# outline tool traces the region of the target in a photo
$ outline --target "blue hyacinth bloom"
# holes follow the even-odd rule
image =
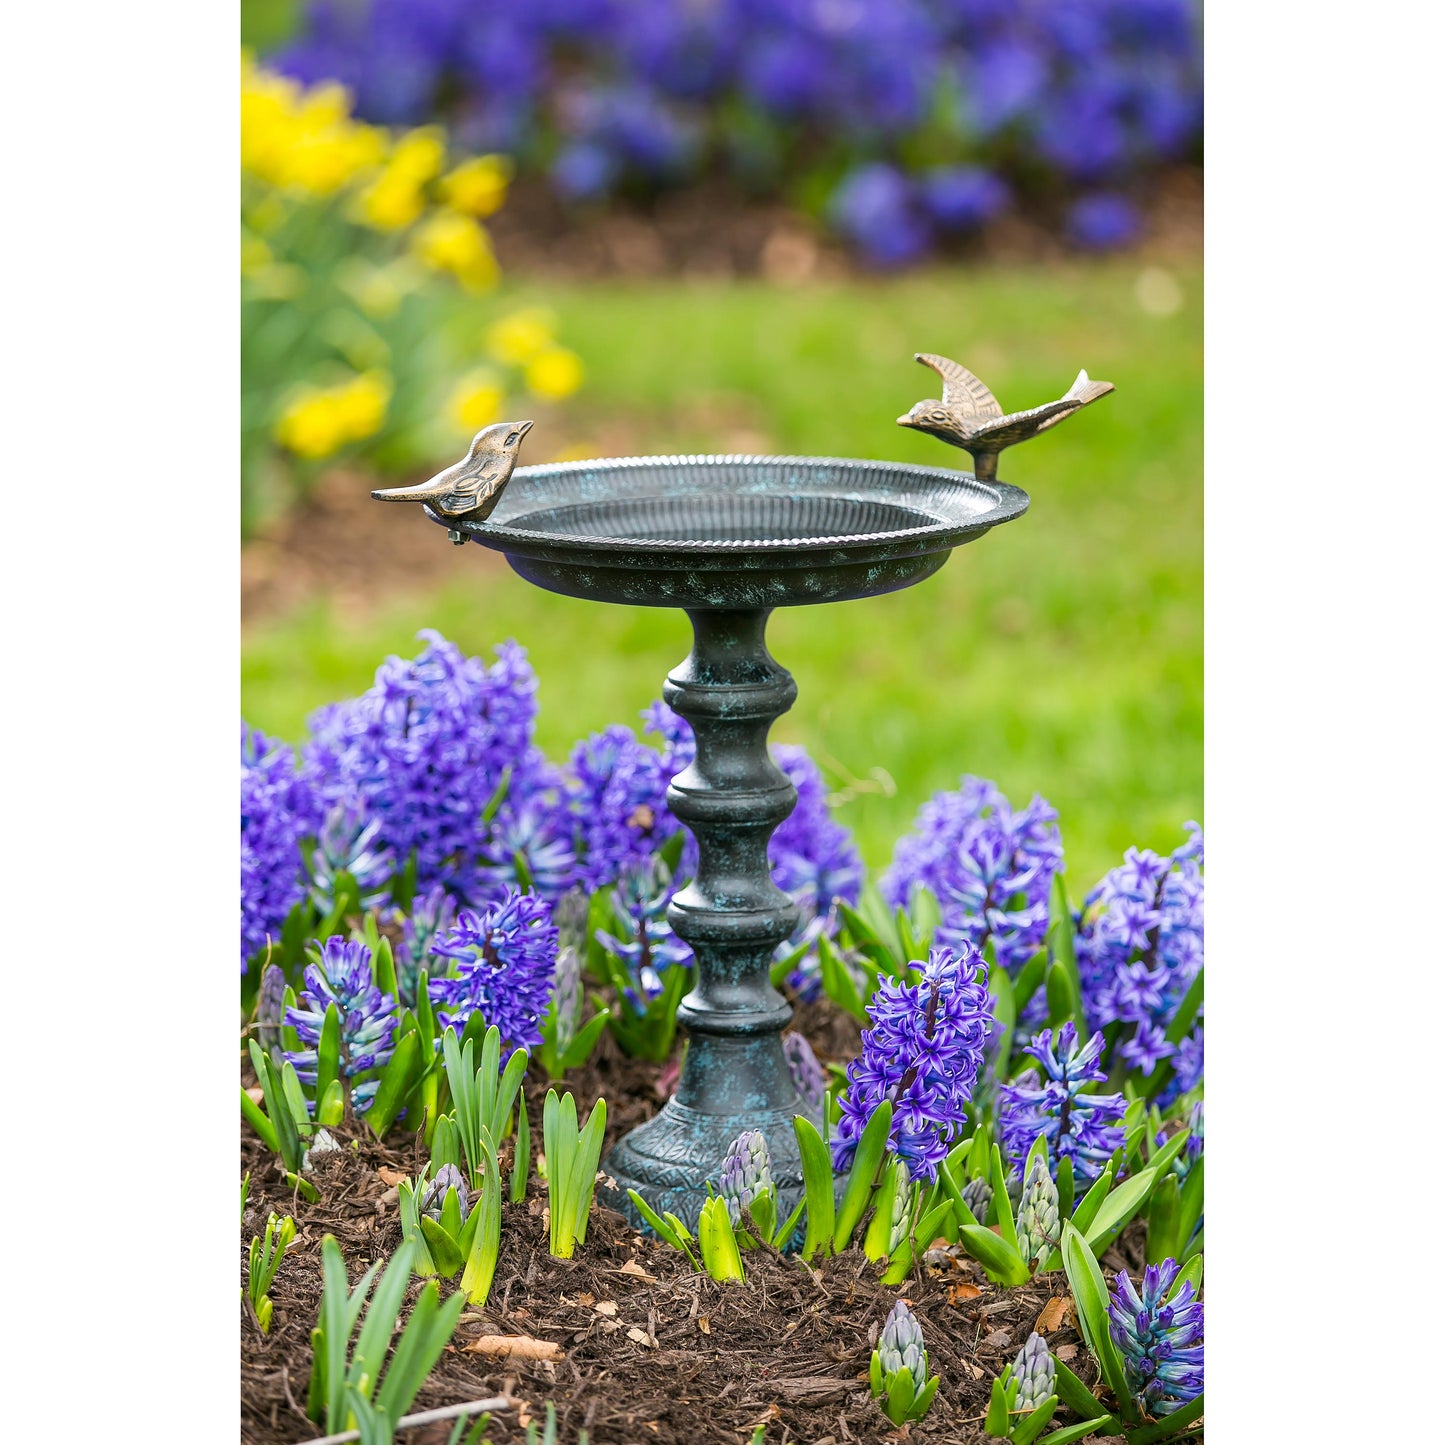
[[[1136,1289],[1126,1273],[1120,1271],[1110,1292],[1109,1333],[1122,1354],[1127,1384],[1138,1407],[1150,1416],[1169,1415],[1204,1391],[1203,1303],[1195,1298],[1193,1282],[1188,1280],[1170,1297],[1180,1269],[1172,1258],[1146,1268],[1140,1289]]]

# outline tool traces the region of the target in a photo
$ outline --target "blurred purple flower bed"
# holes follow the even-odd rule
[[[1198,160],[1202,135],[1202,37],[1197,0],[572,0],[371,0],[367,3],[313,0],[297,37],[272,63],[306,82],[335,78],[352,90],[360,116],[395,126],[445,118],[463,146],[513,155],[522,173],[543,177],[563,201],[580,206],[620,197],[646,197],[712,175],[726,175],[745,196],[784,198],[837,232],[874,266],[902,266],[1020,206],[1050,216],[1072,244],[1096,250],[1128,245],[1141,231],[1140,199],[1161,166]]]

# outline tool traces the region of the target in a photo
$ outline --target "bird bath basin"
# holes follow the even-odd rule
[[[775,607],[852,599],[889,592],[921,580],[940,568],[951,550],[1024,513],[1029,498],[1018,488],[945,469],[866,461],[803,457],[681,456],[613,459],[520,468],[490,517],[482,522],[430,514],[457,536],[502,552],[519,575],[539,586],[574,597],[635,605],[698,608]]]
[[[986,387],[960,365],[932,354],[918,357],[943,378],[943,401],[920,403],[900,421],[975,453],[977,474],[875,461],[769,456],[638,457],[512,468],[529,423],[498,423],[478,434],[467,457],[422,486],[376,493],[386,500],[419,501],[452,538],[502,552],[518,575],[547,590],[590,601],[684,609],[694,625],[693,650],[665,681],[664,698],[693,727],[697,756],[668,788],[668,806],[698,841],[697,871],[667,906],[670,925],[695,952],[696,984],[677,1009],[690,1038],[677,1092],[658,1113],[620,1140],[603,1162],[608,1202],[642,1223],[626,1194],[632,1188],[657,1212],[672,1211],[692,1228],[729,1145],[745,1128],[765,1134],[783,1218],[792,1211],[803,1187],[793,1116],[819,1117],[793,1084],[780,1039],[793,1010],[768,980],[776,949],[794,934],[800,910],[771,880],[767,840],[794,807],[797,791],[768,755],[767,730],[797,697],[792,676],[769,654],[763,634],[772,608],[866,598],[910,586],[938,571],[953,550],[1024,514],[1028,496],[993,478],[999,450],[1030,438],[1113,388],[1083,374],[1059,402],[1006,416]]]

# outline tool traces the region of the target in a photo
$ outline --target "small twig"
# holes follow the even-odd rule
[[[287,1366],[283,1364],[281,1368],[281,1378],[285,1395],[288,1405],[299,1418],[309,1422],[309,1418],[293,1397],[289,1383],[289,1374]]]
[[[401,1431],[424,1425],[492,1411],[511,1409],[516,1401],[505,1395],[425,1411],[405,1417],[397,1422],[396,1430]],[[302,1445],[348,1445],[361,1439],[361,1431],[353,1429],[305,1441]]]

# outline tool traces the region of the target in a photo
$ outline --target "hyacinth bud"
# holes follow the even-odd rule
[[[581,1000],[581,966],[579,954],[574,947],[566,946],[559,950],[554,975],[554,996],[556,1003],[556,1047],[559,1054],[564,1053],[574,1039]]]
[[[585,941],[589,909],[589,901],[587,893],[579,887],[574,887],[562,895],[553,906],[552,918],[559,931],[559,939],[563,948],[571,947],[575,951],[579,950]]]
[[[969,1181],[962,1191],[963,1201],[977,1220],[981,1223],[985,1220],[993,1198],[992,1184],[985,1178],[979,1177]]]
[[[287,983],[284,973],[280,967],[274,964],[268,964],[263,973],[258,997],[256,1018],[258,1039],[262,1047],[269,1053],[275,1053],[280,1047],[284,1000]]]
[[[1015,1409],[1022,1411],[1033,1411],[1055,1393],[1056,1364],[1043,1337],[1032,1332],[1014,1362],[1013,1373],[1019,1386]]]
[[[770,1156],[765,1138],[759,1130],[746,1130],[730,1145],[723,1161],[719,1183],[719,1194],[726,1200],[730,1218],[734,1224],[738,1223],[744,1210],[760,1195],[770,1192],[773,1187]]]
[[[890,1255],[897,1251],[909,1234],[910,1212],[908,1208],[911,1192],[907,1179],[900,1179],[892,1192],[889,1243],[888,1247]]]
[[[470,1203],[465,1178],[457,1166],[449,1163],[441,1166],[436,1175],[426,1186],[418,1201],[418,1211],[440,1223],[443,1206],[448,1188],[455,1188],[460,1209],[460,1219],[464,1223],[470,1211]]]
[[[1033,1166],[1025,1183],[1017,1219],[1017,1229],[1020,1252],[1026,1260],[1041,1264],[1061,1238],[1058,1190],[1041,1156],[1036,1156]]]
[[[821,1112],[825,1093],[825,1080],[823,1071],[807,1039],[801,1034],[790,1032],[783,1036],[783,1049],[795,1089],[812,1112]]]
[[[877,1348],[881,1368],[885,1379],[903,1369],[908,1369],[921,1390],[927,1373],[927,1357],[920,1326],[906,1303],[900,1299],[895,1304],[884,1323]]]

